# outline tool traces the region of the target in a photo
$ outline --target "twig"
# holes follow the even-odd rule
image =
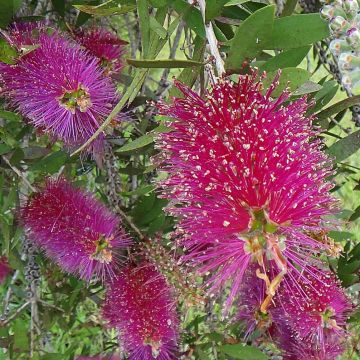
[[[30,183],[24,175],[17,167],[13,166],[7,158],[6,156],[2,155],[2,158],[9,167],[18,175],[29,188],[31,191],[36,192],[36,190]]]
[[[210,49],[210,51],[215,60],[217,72],[219,77],[223,76],[225,73],[225,69],[223,59],[222,59],[218,48],[218,44],[214,31],[213,27],[211,22],[206,22],[206,4],[205,0],[198,0],[198,2],[205,26],[206,36]]]
[[[11,284],[12,286],[15,282],[19,274],[19,270],[16,270],[13,275],[11,280],[10,285],[8,289],[4,300],[3,311],[4,315],[7,311],[7,310],[10,300],[12,292]]]
[[[30,301],[28,301],[26,302],[18,308],[17,309],[14,313],[5,320],[3,321],[0,320],[0,327],[4,327],[5,326],[18,316],[30,303]]]

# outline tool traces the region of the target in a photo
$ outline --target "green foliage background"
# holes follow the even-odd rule
[[[162,246],[170,252],[168,234],[175,222],[162,212],[166,202],[155,195],[154,184],[159,178],[152,157],[156,156],[153,141],[155,134],[166,130],[162,124],[162,119],[154,115],[154,108],[148,101],[180,94],[171,85],[172,76],[201,91],[207,86],[210,58],[206,49],[205,29],[200,10],[183,0],[112,0],[108,1],[62,0],[0,0],[0,28],[5,29],[14,17],[52,20],[63,30],[80,26],[97,25],[113,29],[123,39],[128,41],[128,65],[118,79],[118,89],[123,96],[115,111],[126,111],[130,118],[121,129],[116,129],[108,134],[114,153],[113,164],[123,186],[117,195],[121,197],[122,209],[144,235],[161,237]],[[28,282],[25,275],[27,265],[22,244],[23,232],[16,212],[30,191],[28,182],[34,185],[42,184],[45,177],[62,175],[74,179],[76,183],[90,190],[111,207],[107,194],[108,174],[93,160],[72,156],[63,150],[61,143],[53,143],[45,136],[39,134],[5,104],[5,100],[0,98],[0,231],[1,253],[9,257],[13,275],[0,289],[0,311],[4,319],[14,317],[4,326],[0,327],[0,359],[69,360],[80,354],[87,355],[115,352],[119,346],[115,331],[105,328],[99,312],[99,307],[105,291],[97,282],[89,286],[71,276],[65,275],[40,255],[35,256],[40,268],[40,282],[37,287],[38,297],[35,304],[20,308],[28,299]],[[360,138],[348,108],[360,102],[360,97],[345,101],[346,95],[319,58],[317,50],[329,35],[328,26],[317,13],[306,14],[295,0],[285,1],[282,15],[277,14],[277,6],[270,1],[222,0],[206,0],[206,21],[211,21],[222,52],[226,53],[225,67],[232,76],[245,71],[244,61],[268,72],[268,85],[278,70],[282,69],[280,89],[290,86],[293,98],[306,94],[316,102],[310,113],[317,114],[327,146],[327,152],[335,158],[336,174],[333,179],[336,184],[334,192],[340,201],[343,230],[331,233],[332,238],[343,247],[342,257],[330,264],[356,303],[359,289],[360,247]],[[215,303],[205,307],[199,304],[189,306],[181,302],[182,326],[181,336],[184,358],[207,359],[269,359],[276,350],[272,343],[259,345],[256,332],[244,345],[242,325],[222,318],[219,304]],[[359,343],[360,311],[355,311],[349,320],[351,333],[344,359],[359,359]],[[11,49],[0,39],[0,60],[12,59]],[[36,314],[37,324],[31,322]],[[192,279],[200,284],[201,279]]]

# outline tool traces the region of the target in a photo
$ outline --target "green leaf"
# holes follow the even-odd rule
[[[42,159],[38,162],[33,165],[32,168],[33,171],[37,170],[41,170],[41,171],[49,174],[53,174],[59,170],[61,166],[65,164],[68,159],[68,154],[60,150],[58,151],[50,154]]]
[[[271,42],[272,29],[273,27],[275,12],[275,5],[270,5],[259,10],[254,13],[243,22],[241,23],[236,32],[234,38],[230,41],[231,44],[228,56],[225,63],[226,68],[234,70],[241,68],[244,61],[252,59],[264,49],[268,49]]]
[[[167,36],[167,32],[164,28],[154,17],[150,17],[150,27],[160,38],[165,39]]]
[[[139,22],[141,38],[143,57],[145,58],[147,57],[149,52],[150,34],[150,23],[149,10],[148,1],[146,0],[137,0],[137,10],[139,18]]]
[[[295,90],[292,94],[293,95],[298,96],[311,93],[316,92],[322,89],[322,86],[316,83],[311,81],[307,81]]]
[[[336,162],[341,162],[359,150],[360,146],[360,130],[359,130],[355,132],[338,141],[328,148],[326,151],[329,155],[335,157]]]
[[[21,120],[21,116],[20,115],[9,111],[1,110],[0,111],[0,118],[1,118],[8,121],[19,121]]]
[[[131,65],[135,67],[142,68],[187,68],[197,66],[202,66],[205,65],[201,62],[191,60],[171,59],[165,59],[149,60],[143,59],[139,60],[133,59],[127,59],[126,61]]]
[[[360,103],[360,95],[350,97],[339,102],[323,110],[316,114],[318,122],[320,122],[352,106],[356,105]]]
[[[176,12],[183,15],[183,18],[189,28],[193,30],[196,34],[204,38],[206,37],[204,24],[202,16],[200,12],[197,8],[183,0],[168,0],[168,4],[174,8]]]
[[[288,16],[275,19],[273,26],[272,35],[271,49],[290,49],[305,46],[328,37],[329,33],[328,23],[322,19],[318,13],[306,14]]]
[[[105,3],[97,6],[85,5],[73,5],[75,8],[85,13],[96,16],[101,16],[118,15],[127,13],[132,11],[136,9],[136,6],[132,5],[126,5],[114,7],[109,7],[111,8],[104,6],[108,3]]]
[[[219,350],[223,353],[227,354],[235,359],[246,360],[267,360],[268,358],[267,356],[258,349],[254,347],[246,345],[238,344],[226,344],[228,345],[224,345],[220,346]]]
[[[278,69],[281,69],[289,67],[295,67],[300,64],[309,51],[311,46],[304,46],[286,51],[285,51],[273,57],[269,60],[259,67],[261,71],[274,71]]]
[[[346,240],[352,239],[354,238],[354,234],[349,232],[343,231],[330,231],[329,233],[329,237],[330,237],[336,241],[336,242],[340,242]]]
[[[22,0],[0,0],[0,28],[5,28],[9,24],[13,17],[22,5]]]
[[[290,91],[294,91],[307,81],[310,78],[311,74],[307,71],[303,69],[297,68],[286,68],[281,71],[281,74],[279,80],[279,84],[271,95],[275,97],[279,96],[284,89],[289,87]],[[267,89],[270,85],[277,74],[277,70],[276,72],[270,72],[267,77],[267,78],[263,80],[264,88]]]
[[[153,138],[154,136],[150,134],[146,134],[126,144],[120,148],[115,151],[118,153],[127,152],[137,150],[146,146],[152,143],[153,142]]]
[[[23,320],[19,319],[17,319],[13,325],[14,337],[14,349],[22,351],[28,350],[29,346],[29,341],[27,332],[28,330],[26,326],[24,326],[24,324]]]
[[[199,67],[194,67],[192,68],[184,69],[178,77],[177,80],[187,85],[191,88],[195,82],[197,78],[201,68]],[[194,41],[193,61],[199,61],[203,59],[204,52],[206,43],[204,39],[199,36],[197,36]],[[174,86],[169,90],[169,96],[183,97],[182,92]]]
[[[65,0],[51,0],[54,8],[62,17],[65,15]]]
[[[221,11],[224,5],[230,1],[228,0],[207,0],[206,3],[205,19],[206,21],[207,22],[213,19],[221,14]]]
[[[12,150],[12,148],[6,144],[0,144],[0,155],[6,154],[7,153]]]
[[[18,53],[16,49],[11,46],[8,42],[1,38],[0,39],[0,62],[2,62],[8,64],[15,64],[18,56]]]
[[[286,0],[283,11],[282,10],[281,17],[287,16],[290,16],[294,11],[297,4],[298,0]]]

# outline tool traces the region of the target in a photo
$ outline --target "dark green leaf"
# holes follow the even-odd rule
[[[309,51],[311,46],[305,46],[285,51],[275,56],[269,60],[259,67],[261,71],[274,71],[278,69],[281,69],[289,67],[295,67],[300,64]]]
[[[221,352],[226,354],[234,358],[234,359],[247,360],[267,360],[268,358],[267,356],[258,349],[254,347],[246,345],[240,344],[229,344],[227,345],[222,345],[219,349]]]
[[[7,153],[12,150],[12,148],[6,144],[0,144],[0,155],[6,154]]]
[[[65,15],[65,0],[51,0],[54,8],[62,17]]]
[[[0,0],[0,28],[4,28],[9,24],[13,17],[20,7],[22,3],[22,0]]]
[[[360,103],[360,95],[359,95],[348,98],[347,98],[329,107],[316,114],[318,121],[320,122],[352,106],[356,105]]]
[[[168,4],[174,8],[176,12],[183,15],[183,19],[184,19],[188,27],[194,31],[195,33],[205,39],[205,29],[202,16],[200,12],[197,8],[183,0],[168,0]]]
[[[294,11],[297,4],[298,0],[286,0],[283,11],[282,10],[281,17],[287,16],[290,16]]]
[[[275,19],[273,26],[272,36],[271,49],[290,49],[312,44],[329,36],[329,32],[328,23],[320,17],[319,13],[313,14],[305,14],[288,16]]]
[[[272,30],[274,21],[275,9],[274,4],[263,8],[257,11],[245,20],[238,28],[233,39],[231,40],[231,44],[228,56],[225,65],[227,69],[236,70],[241,68],[244,61],[253,59],[260,51],[268,48],[271,41]]]
[[[142,44],[143,57],[145,58],[147,57],[149,52],[150,34],[150,23],[149,10],[148,1],[146,0],[137,0],[137,10],[139,18],[140,31]]]
[[[153,141],[153,135],[149,134],[146,134],[128,143],[119,149],[118,149],[115,151],[119,153],[133,151],[139,149],[148,145],[152,143]]]
[[[221,14],[221,11],[223,7],[229,0],[207,0],[206,3],[206,9],[205,16],[206,22],[207,22],[213,19]]]
[[[32,170],[40,170],[45,173],[52,174],[58,171],[66,162],[68,158],[68,154],[60,150],[60,151],[55,152],[50,154],[36,163],[32,166]]]
[[[95,6],[85,5],[73,5],[74,7],[83,12],[92,15],[97,16],[101,16],[118,15],[127,13],[132,11],[136,9],[136,6],[131,5],[127,5],[114,7],[109,8],[104,6],[106,4],[102,4],[102,5]]]
[[[296,68],[286,68],[281,71],[281,75],[279,80],[279,84],[272,94],[272,96],[276,97],[280,95],[285,88],[289,87],[291,91],[295,90],[303,84],[309,79],[311,74],[304,69]],[[277,74],[277,72],[270,72],[267,77],[267,78],[263,80],[264,88],[267,89],[270,85]]]
[[[18,53],[16,49],[12,47],[9,43],[4,40],[5,39],[0,38],[0,62],[2,62],[8,64],[15,64],[18,56]]]
[[[322,86],[316,83],[311,81],[307,81],[295,90],[292,94],[293,95],[298,96],[311,93],[316,92],[322,89]]]
[[[326,152],[331,156],[335,157],[336,162],[341,162],[356,152],[357,152],[360,147],[360,130],[359,130],[355,132],[338,141],[327,149]]]
[[[205,65],[201,62],[191,60],[169,59],[148,60],[144,59],[139,60],[133,59],[127,59],[127,62],[131,65],[135,67],[142,68],[187,68],[196,66],[200,66]]]

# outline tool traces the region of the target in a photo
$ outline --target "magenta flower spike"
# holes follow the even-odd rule
[[[99,59],[100,65],[104,67],[107,73],[119,73],[124,65],[121,59],[125,52],[125,46],[129,43],[119,38],[113,33],[101,28],[91,28],[77,31],[75,35],[76,41],[91,53],[91,54]]]
[[[116,90],[110,79],[104,76],[103,71],[98,65],[98,60],[89,54],[78,45],[56,33],[49,35],[45,32],[38,34],[36,42],[38,47],[20,58],[16,65],[3,66],[1,78],[4,93],[23,116],[29,119],[31,124],[38,128],[47,132],[54,138],[62,140],[68,148],[74,148],[86,142],[96,131],[110,113],[117,100]],[[103,152],[104,137],[102,133],[92,144],[88,150],[94,154]]]
[[[278,84],[277,77],[266,91],[261,81],[256,81],[257,73],[241,76],[238,81],[220,80],[203,98],[184,85],[176,83],[185,98],[174,98],[171,104],[160,104],[160,114],[173,118],[168,124],[174,131],[161,134],[156,144],[163,154],[163,168],[170,175],[161,185],[163,196],[171,201],[168,209],[171,214],[179,218],[177,234],[181,236],[183,244],[187,252],[183,260],[196,266],[201,274],[209,276],[210,293],[214,293],[227,283],[231,283],[230,294],[226,305],[227,309],[239,291],[245,271],[253,263],[257,263],[267,286],[268,298],[261,309],[265,312],[278,285],[290,268],[300,276],[310,268],[309,259],[326,250],[328,246],[310,235],[324,229],[324,216],[332,214],[335,202],[329,193],[332,185],[325,180],[332,172],[330,159],[321,151],[322,143],[316,139],[317,131],[312,128],[312,119],[306,116],[308,105],[304,97],[284,106],[289,94],[285,91],[276,100],[271,97]]]
[[[118,218],[90,194],[74,187],[66,181],[62,179],[57,181],[48,180],[44,188],[39,193],[35,193],[21,210],[21,215],[25,229],[29,231],[30,238],[48,257],[59,265],[64,270],[88,281],[94,276],[99,277],[104,280],[113,277],[121,263],[121,252],[130,242],[123,230],[119,228]]]
[[[11,271],[10,267],[9,266],[7,259],[4,255],[3,257],[0,257],[0,284],[2,284]]]
[[[346,321],[352,307],[350,302],[347,298],[338,281],[332,273],[323,271],[319,271],[312,276],[308,273],[304,274],[304,277],[297,281],[289,281],[287,278],[279,289],[275,298],[275,308],[271,310],[272,317],[275,323],[281,323],[285,321],[287,325],[291,328],[297,342],[312,345],[312,349],[326,353],[326,349],[330,338],[339,340],[344,337]]]
[[[144,263],[138,267],[130,266],[123,269],[113,284],[108,288],[103,313],[104,317],[108,320],[110,325],[118,329],[126,351],[128,351],[130,360],[165,360],[178,359],[177,352],[177,340],[178,336],[177,329],[178,323],[175,305],[171,292],[164,277],[150,264]]]

